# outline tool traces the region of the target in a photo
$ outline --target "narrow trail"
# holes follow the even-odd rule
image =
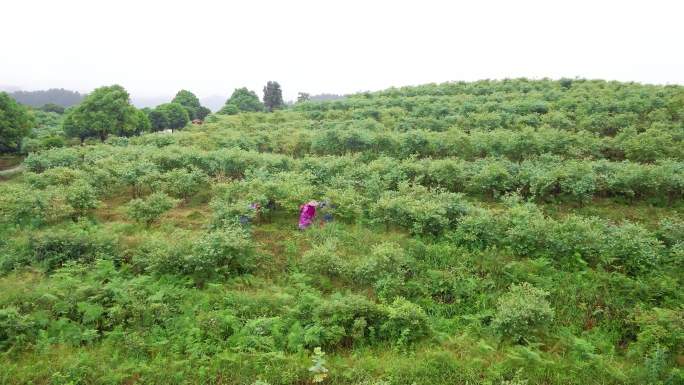
[[[0,170],[0,178],[7,178],[12,176],[23,171],[25,169],[24,168],[23,164],[20,164],[16,166],[5,170]]]

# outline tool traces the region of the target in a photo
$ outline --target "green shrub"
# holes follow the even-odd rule
[[[509,225],[507,216],[491,210],[475,209],[462,218],[455,230],[448,234],[448,238],[456,244],[465,246],[472,250],[481,250],[495,246],[503,246],[506,235],[506,230]]]
[[[157,166],[149,161],[142,160],[131,163],[114,165],[114,172],[116,173],[118,182],[131,188],[132,197],[135,198],[142,196],[145,191],[156,191],[161,183],[161,175]],[[154,199],[160,199],[159,194]]]
[[[80,162],[81,158],[79,153],[79,149],[66,147],[66,148],[53,149],[36,153],[32,153],[25,159],[24,164],[29,171],[38,172],[42,172],[48,169],[56,167],[72,167],[76,165]]]
[[[513,177],[510,171],[511,163],[503,160],[492,160],[486,159],[474,163],[471,172],[468,188],[471,193],[478,194],[487,193],[493,197],[497,197],[502,194],[509,192],[513,187]]]
[[[353,189],[348,187],[346,188],[332,188],[327,190],[325,194],[325,201],[328,201],[329,205],[325,210],[331,214],[335,220],[340,220],[349,222],[353,222],[362,218],[364,214],[364,208],[368,205],[367,200],[356,191]]]
[[[509,223],[505,233],[505,243],[517,256],[525,256],[545,254],[546,253],[549,236],[549,228],[552,222],[546,218],[541,210],[535,205],[531,203],[524,203],[516,201],[517,197],[511,197],[505,202],[510,206],[505,214]]]
[[[240,321],[233,313],[230,309],[222,309],[220,310],[214,310],[204,313],[199,314],[194,320],[201,329],[201,337],[204,343],[220,345],[242,328]]]
[[[603,257],[607,264],[616,264],[624,267],[627,273],[635,275],[641,272],[647,271],[658,266],[662,256],[663,246],[652,233],[637,224],[629,223],[625,223],[619,226],[611,226],[609,229]]]
[[[40,196],[28,186],[4,184],[0,186],[0,223],[17,225],[24,223],[40,223],[44,221],[44,217],[42,207],[42,201]]]
[[[521,285],[513,284],[507,293],[503,294],[498,300],[496,313],[492,323],[493,328],[506,337],[518,342],[533,340],[536,333],[548,329],[554,318],[554,312],[546,298],[549,293],[543,290],[537,288],[524,281]]]
[[[167,195],[163,193],[154,193],[143,199],[138,198],[130,201],[127,205],[127,211],[130,218],[140,223],[144,223],[148,226],[157,220],[166,212],[173,208],[178,202],[177,200],[171,198]]]
[[[218,114],[233,115],[234,115],[240,112],[237,106],[236,106],[232,104],[226,104],[221,110],[217,112]]]
[[[53,134],[49,134],[38,138],[25,138],[22,144],[22,153],[34,153],[39,151],[51,149],[64,147],[66,145],[66,141],[64,137],[60,135]]]
[[[13,307],[7,307],[5,308],[0,308],[0,351],[5,351],[12,347],[20,348],[27,344],[32,342],[35,338],[36,331],[35,324],[28,316],[20,314],[17,308]]]
[[[251,271],[256,266],[255,253],[255,244],[247,231],[236,226],[227,226],[206,233],[195,242],[193,253],[186,257],[184,263],[184,271],[193,277],[199,284],[216,275],[224,275],[239,274]]]
[[[88,183],[82,180],[78,180],[65,188],[64,194],[65,194],[66,201],[74,210],[76,215],[81,216],[85,215],[90,210],[98,207],[99,203],[97,193],[93,187]]]
[[[656,235],[666,246],[670,247],[679,244],[684,243],[684,220],[675,218],[665,218],[660,221]]]
[[[140,272],[147,272],[153,274],[183,274],[186,264],[185,260],[187,256],[192,254],[192,242],[194,238],[183,232],[177,232],[168,238],[164,236],[150,236],[143,238],[141,242],[125,252],[129,264]]]
[[[337,243],[333,240],[328,240],[324,243],[315,245],[309,250],[304,253],[301,259],[301,266],[303,270],[310,273],[323,274],[332,277],[343,277],[347,276],[349,268],[349,264],[343,260],[337,251]]]
[[[206,183],[208,179],[205,173],[195,168],[189,170],[183,169],[175,169],[164,173],[161,177],[164,192],[174,197],[183,199],[188,202],[189,197],[199,191],[202,185]]]
[[[44,189],[51,186],[66,186],[79,181],[86,180],[87,176],[87,173],[79,169],[67,167],[57,167],[48,169],[41,173],[27,172],[25,175],[27,182],[34,187],[41,189]]]
[[[412,263],[400,246],[394,243],[384,242],[373,247],[371,254],[366,257],[361,258],[354,264],[352,274],[355,281],[361,283],[373,283],[387,275],[403,277],[411,267]]]
[[[676,355],[684,353],[684,310],[680,309],[653,308],[645,311],[639,310],[635,315],[633,321],[639,329],[635,340],[629,347],[629,354],[638,357],[645,357],[654,353],[659,349],[663,349],[666,353],[669,360],[674,359]]]
[[[410,344],[427,336],[431,333],[427,315],[421,307],[401,297],[397,297],[391,304],[384,305],[383,308],[386,314],[386,318],[382,324],[380,330],[383,336],[400,345]]]
[[[247,320],[244,325],[237,333],[230,337],[229,342],[236,350],[248,352],[272,352],[285,344],[284,339],[286,331],[284,322],[281,317],[261,317],[253,319]]]
[[[419,185],[410,185],[406,183],[400,183],[398,191],[388,191],[382,194],[379,200],[373,204],[370,210],[371,219],[376,222],[395,225],[403,227],[415,234],[427,234],[438,235],[450,226],[455,225],[462,216],[469,210],[469,206],[463,199],[461,195],[437,190],[433,191]]]
[[[256,198],[252,200],[242,199],[234,201],[224,199],[220,197],[215,197],[210,201],[210,206],[212,210],[212,219],[211,224],[213,228],[219,228],[223,226],[241,225],[245,226],[253,222],[259,216],[263,216],[268,215],[269,209],[264,207],[266,199],[264,197],[260,200]],[[258,210],[253,207],[253,204],[259,204]]]
[[[49,270],[53,270],[68,261],[93,262],[97,259],[111,259],[118,256],[116,240],[113,235],[107,233],[103,230],[96,227],[85,226],[80,224],[70,226],[60,229],[55,229],[34,234],[30,238],[29,247],[35,261],[44,266]]]
[[[298,299],[297,306],[294,310],[293,315],[304,328],[304,334],[303,339],[306,347],[325,346],[334,346],[338,345],[347,346],[358,344],[369,343],[379,338],[378,332],[383,320],[386,319],[386,315],[381,307],[363,296],[348,294],[335,293],[326,299],[313,295],[304,295]]]
[[[592,266],[596,266],[602,262],[600,257],[606,247],[607,237],[607,224],[603,221],[597,218],[587,218],[574,215],[569,215],[562,220],[550,222],[547,228],[548,234],[548,248],[552,258],[556,259],[566,266],[579,264],[588,263]]]

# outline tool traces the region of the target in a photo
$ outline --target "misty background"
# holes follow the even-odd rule
[[[246,86],[260,95],[268,79],[280,82],[286,102],[295,100],[298,92],[341,95],[361,91],[434,82],[522,77],[535,78],[579,77],[661,84],[684,84],[684,50],[680,50],[682,3],[669,1],[591,1],[555,2],[524,0],[515,2],[487,0],[469,3],[426,0],[420,2],[398,1],[301,1],[217,2],[198,0],[191,3],[172,0],[162,3],[125,0],[114,2],[25,0],[3,4],[0,20],[0,31],[5,37],[0,55],[0,91],[66,89],[84,94],[102,85],[120,84],[128,90],[135,106],[142,107],[168,102],[179,89],[192,90],[212,111],[220,108],[235,88]]]

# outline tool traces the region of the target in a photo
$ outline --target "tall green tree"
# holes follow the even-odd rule
[[[282,109],[284,106],[284,102],[282,96],[282,91],[278,82],[274,81],[268,81],[266,85],[263,90],[264,94],[264,105],[267,111],[271,112],[278,109]]]
[[[151,129],[151,123],[146,112],[142,110],[138,109],[137,111],[136,109],[136,134],[140,134],[144,132],[149,132]]]
[[[111,134],[127,136],[136,134],[139,126],[139,121],[136,108],[131,105],[128,92],[122,87],[118,85],[97,88],[83,100],[83,102],[69,111],[66,116],[63,125],[64,130],[67,135],[73,137],[78,137],[82,140],[88,137],[98,137],[102,142]]]
[[[187,111],[178,103],[166,103],[155,107],[164,116],[165,126],[164,128],[167,128],[173,130],[181,129],[187,125],[190,120]]]
[[[6,93],[2,92],[0,94],[0,151],[13,152],[19,151],[21,144],[22,138],[29,134],[33,122],[33,118],[28,112],[26,108],[20,105]]]
[[[192,92],[185,90],[180,90],[174,97],[171,102],[180,104],[187,112],[190,120],[197,119],[203,119],[199,117],[201,105],[199,99]]]
[[[74,116],[68,109],[62,122],[62,129],[64,133],[67,137],[74,138],[79,138],[82,144],[86,138],[90,136],[89,130],[75,122]]]
[[[199,110],[198,108],[196,119],[204,120],[211,112],[212,111],[208,108],[203,106],[200,106]]]
[[[249,90],[245,87],[241,88],[235,89],[230,98],[226,102],[226,103],[219,113],[231,115],[240,112],[259,112],[264,110],[264,106],[259,99],[255,92]]]
[[[310,93],[300,92],[299,91],[297,99],[297,103],[305,102],[310,100]]]
[[[160,131],[164,129],[168,125],[165,114],[157,108],[154,109],[150,109],[147,113],[148,118],[150,122],[150,126],[152,131]]]

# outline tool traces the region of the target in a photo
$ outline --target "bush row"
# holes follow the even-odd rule
[[[466,130],[455,126],[440,132],[430,131],[420,126],[405,132],[388,130],[381,124],[372,120],[355,120],[314,124],[302,119],[279,124],[267,123],[250,125],[244,128],[232,120],[220,120],[216,125],[217,129],[207,131],[204,136],[212,139],[212,143],[207,143],[211,148],[236,146],[246,150],[279,153],[299,157],[309,154],[326,155],[341,155],[349,153],[363,153],[365,157],[384,155],[399,158],[414,156],[425,158],[459,157],[468,160],[491,156],[499,156],[518,161],[546,154],[558,155],[565,158],[588,159],[630,160],[640,162],[649,162],[666,158],[683,159],[682,144],[683,134],[678,131],[655,128],[650,128],[642,132],[633,127],[624,127],[616,137],[604,137],[582,130],[576,132],[545,127],[526,127],[519,129]],[[168,145],[168,142],[160,143],[148,135],[134,142],[143,144]],[[172,140],[176,143],[190,136],[198,140],[198,133],[186,133]],[[302,125],[309,126],[302,130]]]
[[[485,81],[469,83],[454,83],[434,84],[353,95],[344,99],[323,103],[310,102],[297,104],[294,109],[304,112],[312,119],[337,120],[373,118],[392,128],[399,129],[421,128],[435,130],[441,130],[453,125],[467,129],[518,128],[522,126],[538,126],[545,124],[558,129],[585,130],[603,135],[614,135],[622,128],[634,126],[641,130],[663,125],[677,131],[682,123],[682,91],[680,86],[649,86],[611,82],[582,80],[552,81],[548,80],[532,81],[525,79],[508,79],[501,81]]]
[[[616,196],[630,198],[654,197],[672,202],[684,195],[684,167],[682,162],[669,160],[659,161],[654,164],[640,164],[627,161],[621,162],[577,160],[565,160],[552,156],[544,156],[519,162],[498,158],[486,158],[473,161],[452,158],[436,159],[410,159],[400,160],[384,157],[364,162],[360,157],[350,156],[334,157],[330,156],[296,159],[286,156],[231,149],[208,151],[171,146],[162,148],[147,147],[119,148],[97,146],[89,149],[59,149],[29,156],[25,163],[31,171],[40,172],[59,166],[82,169],[93,186],[101,187],[113,185],[150,188],[167,183],[169,192],[182,196],[195,192],[206,176],[201,173],[214,177],[243,178],[246,174],[258,171],[268,173],[291,171],[310,173],[312,177],[300,181],[318,187],[322,184],[346,178],[348,186],[368,185],[372,183],[383,183],[383,189],[395,190],[401,181],[412,181],[433,188],[442,188],[452,192],[465,192],[470,194],[495,196],[517,190],[524,196],[544,200],[558,198],[581,202],[596,196]],[[179,168],[187,170],[172,171]]]

